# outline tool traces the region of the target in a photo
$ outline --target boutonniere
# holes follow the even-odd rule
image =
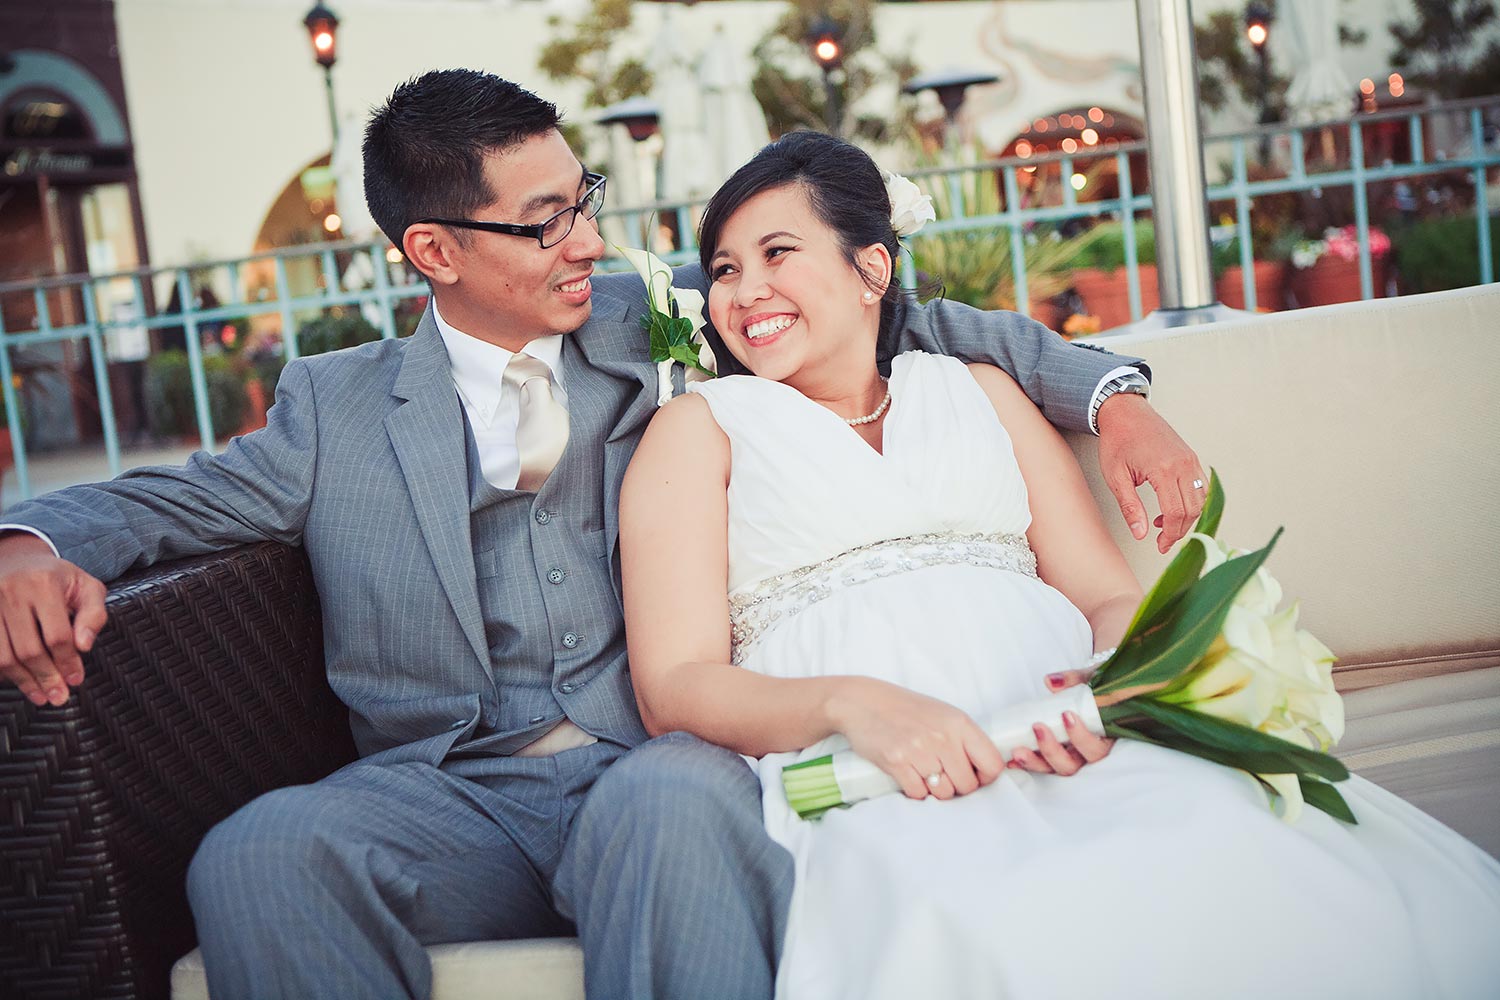
[[[649,251],[615,246],[641,276],[647,288],[647,313],[641,324],[649,339],[650,357],[658,366],[658,407],[668,401],[673,393],[671,373],[673,364],[683,364],[685,382],[705,380],[716,376],[716,358],[703,333],[705,322],[703,317],[704,297],[695,289],[676,289],[671,282],[671,268]]]

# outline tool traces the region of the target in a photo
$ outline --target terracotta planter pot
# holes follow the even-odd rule
[[[1099,317],[1102,329],[1110,329],[1131,322],[1126,268],[1121,268],[1108,272],[1091,268],[1080,269],[1072,272],[1073,287],[1081,298],[1088,313]],[[1160,307],[1157,268],[1155,264],[1141,264],[1139,268],[1142,315]]]
[[[1299,307],[1319,306],[1361,300],[1361,290],[1358,260],[1345,260],[1336,256],[1329,255],[1321,258],[1310,268],[1294,270],[1290,283],[1290,289]],[[1386,281],[1386,258],[1372,259],[1373,297],[1383,296]]]
[[[1031,300],[1030,305],[1030,316],[1054,331],[1060,331],[1062,324],[1067,317],[1064,310],[1056,304],[1054,298],[1044,300]]]
[[[1275,311],[1284,308],[1287,282],[1287,267],[1286,263],[1255,260],[1253,269],[1257,311]],[[1227,268],[1216,283],[1216,294],[1220,302],[1232,308],[1241,309],[1246,307],[1243,279],[1243,268],[1236,265]]]
[[[269,405],[266,391],[259,379],[252,378],[245,383],[248,403],[243,424],[235,433],[245,434],[266,426],[266,416]]]

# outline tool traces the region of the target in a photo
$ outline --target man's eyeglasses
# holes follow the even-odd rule
[[[536,239],[542,249],[551,248],[566,239],[580,214],[584,219],[593,219],[604,204],[606,177],[599,173],[585,172],[583,182],[587,187],[582,197],[576,205],[565,208],[539,223],[526,225],[440,218],[426,218],[418,221],[427,224],[439,224],[459,228],[491,232]]]

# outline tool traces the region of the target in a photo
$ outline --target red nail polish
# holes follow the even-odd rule
[[[1045,680],[1048,686],[1055,688],[1061,687],[1065,680],[1065,675],[1061,673],[1054,673],[1046,676]]]

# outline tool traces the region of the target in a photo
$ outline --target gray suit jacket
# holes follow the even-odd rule
[[[136,469],[106,483],[73,487],[15,506],[5,518],[45,533],[64,557],[105,582],[133,568],[236,544],[270,539],[306,547],[323,605],[327,667],[331,684],[349,708],[361,753],[438,760],[455,739],[447,723],[473,714],[474,692],[487,683],[488,653],[477,593],[470,527],[464,420],[443,343],[429,311],[413,336],[292,361],[284,370],[265,429],[233,439],[222,455],[196,454],[183,466]],[[604,488],[599,515],[605,553],[616,554],[618,496],[625,468],[655,408],[657,372],[640,325],[645,289],[635,274],[597,277],[593,316],[563,342],[570,414],[609,427],[603,454]],[[1105,371],[1133,360],[1072,347],[1038,324],[1011,313],[983,313],[947,302],[908,310],[900,345],[996,363],[1010,371],[1055,424],[1086,428],[1090,396]]]

